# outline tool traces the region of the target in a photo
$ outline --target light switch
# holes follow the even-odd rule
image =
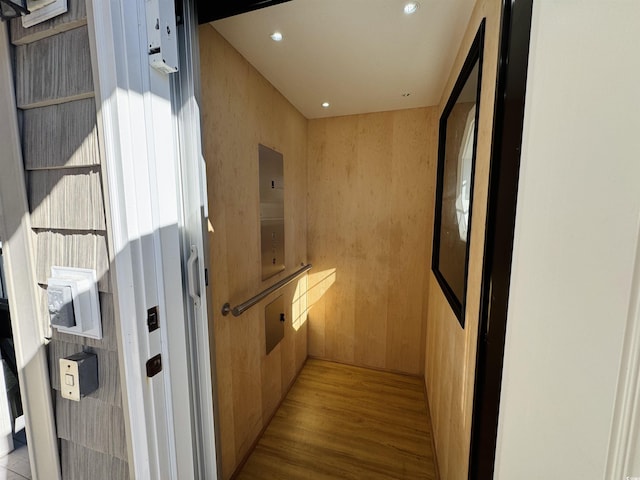
[[[68,357],[59,359],[60,377],[61,380],[60,391],[62,397],[74,401],[80,401],[81,398],[95,391],[98,387],[98,371],[97,358],[96,354],[88,352],[80,352]]]
[[[76,380],[79,375],[78,363],[64,359],[60,359],[60,373],[61,379],[65,379],[61,383],[61,396],[70,400],[76,401],[80,401],[80,391],[78,382]]]

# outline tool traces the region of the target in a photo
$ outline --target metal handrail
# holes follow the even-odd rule
[[[292,274],[283,279],[242,303],[232,308],[228,302],[223,305],[222,310],[222,315],[225,316],[231,313],[236,317],[237,317],[272,293],[282,288],[287,285],[299,276],[312,268],[312,264],[307,264]]]

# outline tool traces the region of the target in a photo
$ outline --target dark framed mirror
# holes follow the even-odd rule
[[[484,39],[485,20],[483,20],[478,31],[440,119],[434,232],[432,262],[432,270],[462,328],[465,323],[464,315],[466,297],[474,179],[481,86],[482,58]]]

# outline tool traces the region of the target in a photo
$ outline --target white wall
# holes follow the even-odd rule
[[[631,298],[631,287],[640,215],[640,7],[639,0],[537,0],[534,5],[520,181],[496,463],[495,478],[504,480],[575,479],[604,479],[622,349]]]

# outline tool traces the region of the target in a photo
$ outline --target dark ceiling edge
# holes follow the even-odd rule
[[[493,479],[494,473],[507,320],[511,271],[524,115],[533,0],[504,0],[501,29],[499,68],[497,85],[489,185],[489,193],[484,258],[479,329],[468,480],[480,480]]]
[[[197,0],[198,20],[198,24],[202,24],[240,14],[259,9],[287,2],[291,0],[201,0]]]

